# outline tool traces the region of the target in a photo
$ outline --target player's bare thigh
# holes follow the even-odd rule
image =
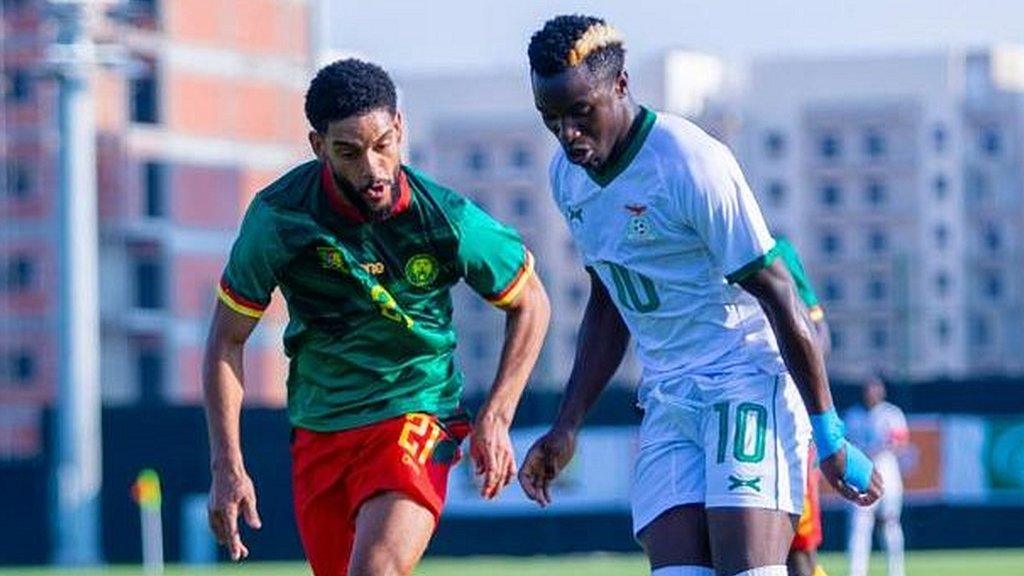
[[[356,536],[349,568],[349,576],[409,576],[425,551],[435,527],[435,519],[430,510],[403,494],[396,492],[386,492],[373,497],[362,504],[356,518]]]
[[[761,508],[719,507],[706,509],[707,521],[712,559],[718,576],[730,576],[756,567],[785,565],[798,517],[782,511]]]
[[[711,551],[709,546],[707,521],[703,504],[689,504],[671,508],[660,515],[638,533],[637,538],[649,560],[652,570],[667,566],[700,566],[711,567]]]

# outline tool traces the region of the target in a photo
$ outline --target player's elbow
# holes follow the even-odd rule
[[[533,274],[526,282],[521,293],[514,303],[506,308],[506,313],[526,319],[545,333],[550,320],[551,310],[549,298],[543,284],[537,275]]]

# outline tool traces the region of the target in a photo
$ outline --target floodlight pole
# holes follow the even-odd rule
[[[60,370],[55,404],[52,497],[53,562],[67,566],[95,565],[102,561],[100,542],[100,492],[102,479],[99,297],[95,104],[91,84],[96,58],[96,47],[86,33],[85,20],[88,16],[89,0],[51,1],[59,27],[57,43],[52,46],[50,62],[59,86],[59,269],[59,354],[55,357]]]

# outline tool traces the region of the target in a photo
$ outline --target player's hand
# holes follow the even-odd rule
[[[553,481],[572,459],[575,448],[575,430],[560,428],[553,428],[532,445],[525,458],[519,474],[519,483],[528,497],[543,507],[547,507],[551,503],[550,486]]]
[[[509,484],[516,474],[516,460],[507,422],[481,411],[474,425],[470,441],[470,454],[474,463],[476,475],[482,476],[481,496],[489,500],[495,498],[505,486]]]
[[[866,492],[860,492],[844,480],[846,468],[848,445],[820,462],[819,466],[823,475],[836,491],[846,499],[861,506],[868,506],[876,502],[884,494],[884,488],[882,480],[877,469],[872,470],[870,485]]]
[[[233,561],[240,561],[249,555],[248,549],[242,542],[239,531],[238,518],[240,513],[251,528],[260,529],[262,524],[257,511],[255,489],[251,479],[242,467],[214,470],[208,506],[208,518],[210,527],[216,537],[217,542],[226,547]]]

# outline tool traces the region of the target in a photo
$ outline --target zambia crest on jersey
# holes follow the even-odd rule
[[[406,278],[410,284],[416,287],[423,288],[432,284],[437,277],[439,272],[439,265],[436,259],[432,255],[426,254],[418,254],[411,257],[407,262],[405,268],[405,272]]]
[[[646,241],[655,239],[656,235],[654,230],[653,223],[647,213],[648,208],[644,205],[632,204],[628,204],[624,207],[630,214],[627,226],[627,238],[636,241]]]

